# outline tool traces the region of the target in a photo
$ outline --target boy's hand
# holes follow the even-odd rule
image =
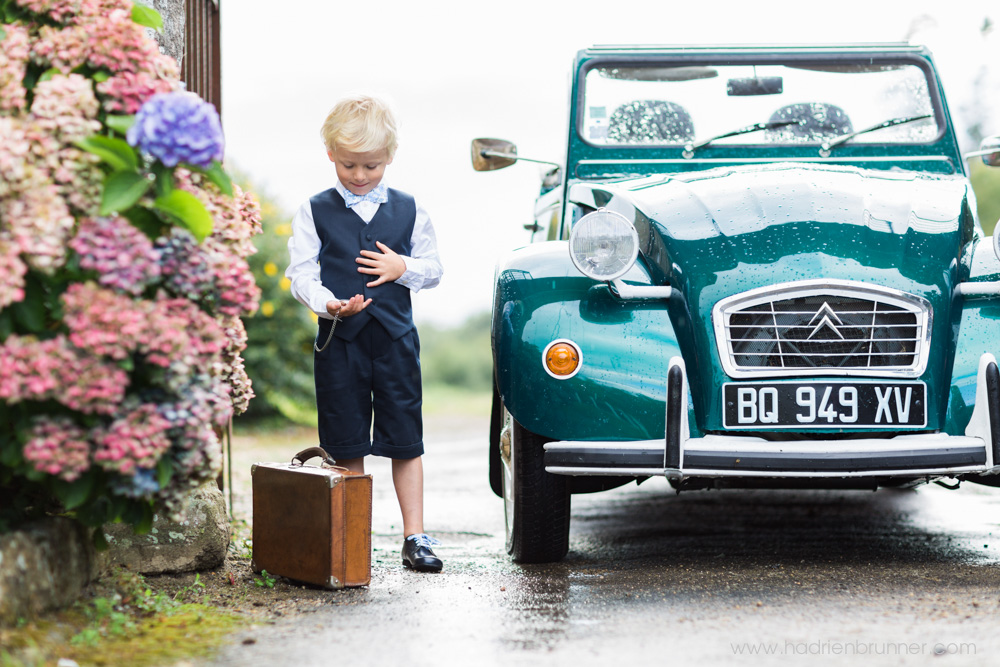
[[[347,300],[329,300],[326,305],[327,311],[331,316],[338,317],[345,317],[354,315],[365,309],[371,303],[371,299],[364,300],[362,295],[358,294]]]
[[[365,250],[361,250],[361,257],[357,258],[356,262],[363,265],[357,270],[362,273],[378,276],[376,280],[366,283],[369,288],[388,282],[394,281],[403,275],[407,269],[403,258],[383,243],[376,241],[376,245],[382,252],[377,252]]]

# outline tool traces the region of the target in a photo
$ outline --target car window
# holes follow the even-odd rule
[[[926,116],[933,117],[899,124],[853,137],[850,143],[928,143],[940,134],[926,73],[914,63],[877,64],[840,62],[828,65],[819,64],[670,66],[655,63],[596,65],[585,74],[581,135],[590,143],[603,146],[640,145],[681,145],[707,139],[758,123],[773,123],[774,128],[712,140],[712,144],[817,144],[888,121]]]

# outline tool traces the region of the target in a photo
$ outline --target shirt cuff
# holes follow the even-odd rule
[[[326,307],[327,301],[336,300],[334,295],[327,287],[320,286],[314,290],[311,296],[311,300],[309,307],[320,317],[328,319],[334,318],[329,313]]]
[[[395,282],[414,291],[418,291],[422,285],[423,281],[423,275],[418,271],[408,267],[415,264],[412,258],[405,256],[401,256],[407,268],[404,272]]]

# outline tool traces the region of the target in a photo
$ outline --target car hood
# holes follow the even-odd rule
[[[621,212],[633,221],[639,233],[641,250],[655,281],[669,283],[694,302],[719,298],[775,283],[821,278],[874,282],[929,298],[950,295],[956,278],[962,243],[972,239],[973,227],[965,178],[957,176],[928,176],[905,171],[876,171],[824,165],[778,164],[780,165],[722,168],[688,174],[636,179],[572,190],[570,198]]]
[[[894,289],[926,299],[934,313],[931,336],[936,340],[922,378],[935,388],[935,378],[946,378],[954,352],[956,330],[948,313],[955,305],[954,286],[961,275],[962,246],[975,236],[967,183],[962,177],[934,177],[901,171],[869,171],[848,167],[790,164],[718,169],[685,175],[655,177],[573,187],[569,195],[579,203],[605,207],[628,216],[635,224],[644,261],[624,276],[625,282],[668,284],[675,289],[668,307],[678,346],[685,360],[694,404],[703,431],[721,430],[721,386],[730,379],[722,369],[712,318],[713,307],[722,299],[754,289],[799,281],[856,281]],[[935,428],[948,396],[934,394],[929,428]]]

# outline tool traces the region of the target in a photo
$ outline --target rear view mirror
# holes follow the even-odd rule
[[[514,164],[517,160],[517,150],[515,145],[511,142],[503,140],[486,138],[477,138],[472,141],[471,148],[472,167],[475,171],[487,171],[500,169]]]
[[[732,96],[752,96],[781,94],[783,91],[783,79],[780,77],[760,77],[758,78],[737,78],[729,79],[727,83],[727,95]]]

